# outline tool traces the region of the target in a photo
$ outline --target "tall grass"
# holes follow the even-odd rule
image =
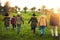
[[[20,34],[17,34],[17,27],[16,30],[12,30],[12,25],[10,23],[10,29],[9,30],[5,30],[4,26],[2,21],[0,21],[0,40],[53,40],[55,38],[52,38],[50,31],[50,25],[47,26],[45,31],[46,33],[44,37],[45,38],[40,37],[39,27],[37,25],[36,30],[36,34],[33,34],[31,30],[30,24],[28,24],[28,22],[30,18],[32,15],[32,13],[25,13],[27,14],[23,13],[20,15],[22,15],[24,20],[24,24],[21,25]],[[40,13],[36,13],[38,20],[41,14]],[[12,16],[17,14],[14,13],[9,15],[11,16],[9,17],[13,17]],[[60,35],[60,31],[59,33],[59,37]],[[59,40],[60,40],[60,37],[59,38]],[[59,32],[60,30],[58,30]],[[49,24],[49,23],[48,22],[48,24]]]

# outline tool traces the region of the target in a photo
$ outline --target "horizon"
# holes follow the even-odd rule
[[[23,7],[27,6],[29,8],[36,7],[36,9],[41,8],[42,5],[45,5],[46,7],[46,9],[54,8],[54,11],[57,12],[57,10],[60,6],[60,0],[0,0],[3,7],[5,5],[3,4],[7,1],[11,2],[10,3],[11,8],[12,7],[16,6],[16,5],[22,9],[23,9]]]

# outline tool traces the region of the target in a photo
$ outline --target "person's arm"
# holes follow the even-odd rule
[[[46,17],[46,27],[48,25],[48,21]]]
[[[38,26],[40,26],[40,23],[41,17],[38,21]]]
[[[21,20],[23,23],[24,25],[24,21],[22,17],[21,16]]]
[[[38,22],[37,17],[36,19],[37,24]]]
[[[28,24],[31,22],[32,18],[30,18],[30,21],[29,19]]]

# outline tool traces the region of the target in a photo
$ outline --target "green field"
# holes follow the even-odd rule
[[[24,20],[24,24],[22,24],[20,32],[21,33],[17,35],[17,27],[16,30],[12,30],[12,25],[10,23],[10,29],[9,30],[5,30],[2,19],[0,22],[0,40],[55,40],[55,38],[52,38],[50,30],[50,26],[48,21],[48,26],[46,28],[46,32],[45,30],[46,33],[44,37],[45,38],[40,37],[39,27],[37,25],[36,30],[36,34],[33,34],[30,27],[30,24],[28,24],[29,18],[30,18],[32,14],[30,13],[25,13],[27,14],[23,13],[22,14]],[[38,19],[40,18],[38,17],[42,14],[36,13]],[[60,40],[60,30],[57,31],[59,32],[59,40]],[[16,14],[10,14],[10,18],[11,17]],[[59,26],[58,30],[59,29],[60,29],[60,28]],[[49,16],[48,19],[49,21]],[[1,18],[1,17],[0,16],[0,18]]]

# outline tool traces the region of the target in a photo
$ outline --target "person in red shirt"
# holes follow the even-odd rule
[[[13,31],[16,27],[16,17],[14,15],[11,20],[11,23],[13,27]]]

